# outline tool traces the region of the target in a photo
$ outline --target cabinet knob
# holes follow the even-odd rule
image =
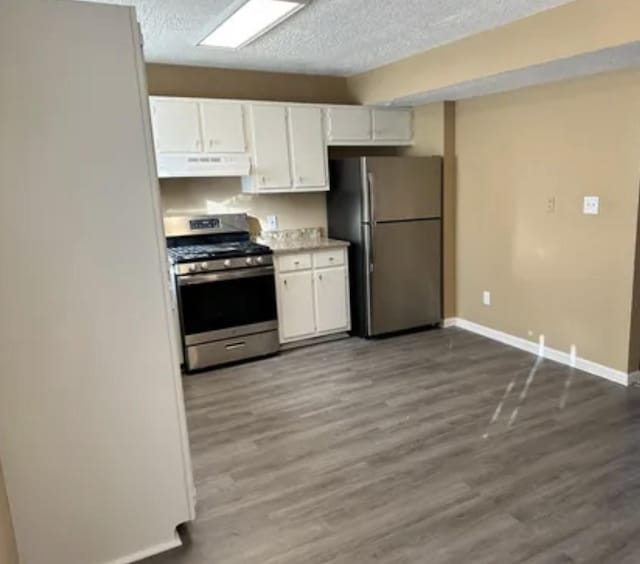
[[[323,275],[321,274],[319,274],[319,280],[322,281],[323,279]]]
[[[288,284],[286,279],[285,280],[284,278],[283,283],[286,288],[287,284]]]

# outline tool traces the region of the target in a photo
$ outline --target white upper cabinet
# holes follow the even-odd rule
[[[243,115],[243,106],[239,103],[229,103],[213,101],[202,101],[200,105],[202,128],[203,146],[205,152],[226,153],[242,153],[247,150]]]
[[[326,111],[327,117],[327,137],[329,145],[407,145],[412,144],[413,137],[412,126],[412,111],[405,109],[395,109],[371,108],[355,106],[342,106],[340,107],[328,107]]]
[[[267,191],[281,189],[291,189],[292,184],[286,109],[284,105],[269,105],[258,104],[250,106],[252,141],[251,151],[254,160],[253,164],[254,168],[253,173],[255,184],[257,191]]]
[[[151,98],[150,102],[156,151],[160,154],[173,153],[244,153],[247,149],[246,145],[243,106],[240,102],[230,102],[210,100],[159,98]]]
[[[319,188],[328,189],[327,175],[327,149],[324,137],[322,112],[321,108],[296,106],[288,108],[289,118],[290,146],[292,163],[294,188]]]
[[[255,193],[269,193],[299,191],[328,191],[328,158],[323,123],[323,112],[321,107],[294,105],[251,103],[249,107],[249,128],[251,132],[250,152],[253,159],[253,170],[251,176],[243,179],[243,191]]]
[[[203,148],[200,126],[199,103],[195,100],[169,99],[152,99],[150,104],[156,151],[160,153],[180,153],[201,152]]]
[[[353,106],[355,107],[332,107],[327,110],[328,141],[349,142],[370,141],[372,137],[371,112],[369,108]]]
[[[412,115],[410,111],[404,110],[378,109],[373,109],[372,113],[373,119],[373,139],[377,141],[410,141],[412,138]]]
[[[328,146],[390,146],[411,145],[413,141],[412,110],[392,108],[375,108],[360,106],[333,106],[228,100],[158,97],[153,96],[150,100],[156,157],[159,177],[232,176],[242,177],[243,191],[251,193],[312,192],[329,191],[328,158]]]

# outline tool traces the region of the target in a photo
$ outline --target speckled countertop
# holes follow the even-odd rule
[[[277,254],[337,248],[345,248],[351,244],[347,241],[338,240],[325,237],[324,229],[318,227],[313,228],[308,228],[294,229],[279,231],[267,231],[262,233],[262,236],[257,239],[257,242],[268,246]]]
[[[261,239],[257,239],[260,243],[269,246],[275,254],[328,249],[335,248],[345,248],[351,244],[347,241],[339,240],[321,237],[312,239],[287,239],[283,240]]]

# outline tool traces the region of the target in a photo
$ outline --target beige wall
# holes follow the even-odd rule
[[[411,156],[438,155],[444,155],[445,125],[445,104],[442,102],[416,107],[414,110],[414,145],[405,149],[404,154]]]
[[[161,192],[163,212],[167,215],[176,215],[196,213],[224,213],[245,212],[259,219],[264,229],[266,225],[266,216],[277,215],[280,229],[294,229],[304,227],[322,227],[326,229],[326,199],[324,193],[255,195],[241,193],[240,179],[232,178],[162,179],[161,184]]]
[[[514,22],[410,57],[349,78],[349,86],[354,96],[363,103],[377,103],[409,95],[442,88],[472,80],[582,54],[622,45],[640,40],[640,3],[636,0],[579,0]]]
[[[17,564],[18,562],[13,533],[7,498],[6,495],[2,469],[0,466],[0,564]]]
[[[461,317],[535,342],[544,333],[547,346],[567,352],[575,344],[578,356],[626,372],[629,366],[629,341],[640,160],[640,71],[625,71],[457,103],[456,127],[458,168],[457,239],[457,314]],[[584,195],[601,196],[601,216],[585,216],[580,212]],[[482,306],[482,290],[492,291],[492,307]],[[548,197],[556,197],[556,213],[546,212]]]

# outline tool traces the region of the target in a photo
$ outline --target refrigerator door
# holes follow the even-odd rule
[[[369,337],[438,323],[441,319],[441,221],[437,219],[378,224],[365,226],[366,240],[365,246],[369,255],[369,275],[366,286],[368,300],[367,325]]]
[[[364,197],[365,221],[381,222],[414,219],[441,218],[442,164],[442,157],[366,157],[365,163],[368,192]]]

